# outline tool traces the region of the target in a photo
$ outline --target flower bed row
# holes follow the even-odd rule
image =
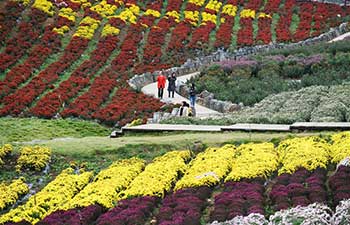
[[[275,179],[276,183],[272,187],[269,197],[271,201],[271,207],[276,210],[286,209],[290,207],[303,206],[316,202],[325,203],[327,202],[327,192],[325,184],[326,178],[326,170],[322,169],[318,169],[312,172],[305,169],[300,169],[292,174],[283,174],[279,176]]]
[[[31,196],[25,204],[11,210],[7,213],[1,216],[0,217],[0,223],[11,222],[16,222],[27,221],[31,223],[36,223],[52,212],[58,209],[58,207],[68,201],[84,187],[88,183],[92,176],[92,172],[85,172],[81,174],[74,174],[73,169],[66,169],[59,174],[56,178],[35,195]]]
[[[267,143],[256,144],[252,143],[248,144],[243,144],[238,147],[235,152],[235,157],[233,161],[231,171],[225,179],[225,181],[238,181],[242,179],[247,179],[262,178],[266,179],[272,175],[275,170],[276,172],[278,165],[278,159],[273,144],[266,142]]]
[[[5,183],[5,182],[0,183],[0,211],[5,209],[10,206],[14,204],[19,200],[20,196],[22,196],[27,193],[28,193],[29,189],[27,184],[25,183],[23,178],[18,178],[20,179],[13,180],[9,183]]]
[[[247,182],[243,181],[237,182],[229,182],[225,183],[223,192],[215,196],[214,209],[210,214],[210,221],[225,221],[233,218],[237,216],[246,216],[253,213],[258,213],[264,216],[264,191],[265,191],[262,180],[256,180]]]
[[[0,147],[0,165],[1,167],[4,163],[4,161],[3,161],[6,156],[10,154],[13,150],[13,149],[12,145],[8,144],[6,144]]]
[[[293,40],[296,42],[303,40],[309,37],[310,37],[311,28],[313,20],[314,10],[314,4],[310,3],[303,3],[300,8],[300,13],[299,18],[300,16],[300,21],[298,25],[298,27],[294,35],[293,36]]]
[[[186,169],[186,163],[190,158],[190,151],[174,151],[166,154],[162,156],[155,158],[152,163],[148,165],[142,173],[133,180],[127,189],[119,194],[119,198],[123,199],[128,198],[142,196],[151,196],[164,197],[166,192],[170,191],[180,175],[184,173]]]
[[[146,95],[138,94],[133,91],[125,89],[126,81],[128,78],[125,72],[134,64],[134,60],[137,56],[137,44],[142,38],[141,32],[144,28],[137,26],[132,26],[129,29],[125,39],[121,47],[121,51],[117,57],[112,61],[111,66],[106,69],[100,76],[96,78],[90,87],[89,90],[75,100],[62,112],[62,116],[66,117],[71,116],[81,116],[84,118],[98,118],[100,121],[108,123],[108,124],[118,122],[122,125],[133,120],[138,116],[144,117],[149,115],[155,110],[159,109],[162,104],[157,100],[152,99]],[[109,96],[115,87],[119,89],[112,98],[110,103],[100,110],[101,105],[108,100]],[[132,107],[129,109],[124,107],[121,103],[122,102]],[[124,71],[118,74],[114,71]],[[133,114],[127,112],[133,109]],[[137,114],[134,114],[135,109]],[[120,122],[123,118],[125,120]]]
[[[227,145],[221,148],[208,148],[203,152],[198,154],[196,158],[190,162],[189,168],[185,173],[183,177],[176,183],[175,190],[177,190],[189,187],[196,187],[205,185],[212,186],[218,184],[227,174],[230,170],[232,165],[234,155],[235,147],[232,145]]]
[[[93,182],[89,183],[87,186],[64,205],[60,209],[69,209],[77,207],[84,207],[95,204],[98,204],[106,208],[110,208],[114,206],[118,198],[118,194],[122,191],[127,188],[131,181],[141,172],[144,167],[144,161],[137,159],[128,159],[130,160],[125,160],[114,163],[106,169],[101,171],[94,179]]]
[[[43,31],[43,25],[45,21],[49,16],[44,12],[33,7],[30,12],[28,21],[22,21],[18,26],[18,30],[16,36],[6,41],[6,47],[4,51],[0,55],[0,73],[9,68],[19,60],[26,52],[36,42]]]
[[[3,43],[8,39],[12,29],[16,28],[17,21],[16,21],[20,16],[22,12],[25,8],[25,5],[15,1],[7,1],[4,7],[4,10],[6,17],[1,20],[0,22],[0,26],[2,30],[0,34],[0,43]]]
[[[230,220],[223,222],[218,222],[216,221],[210,224],[213,225],[226,225],[249,224],[271,225],[286,224],[309,224],[332,225],[344,225],[348,223],[346,218],[349,216],[348,208],[349,206],[350,200],[346,200],[341,203],[336,209],[334,215],[330,208],[323,204],[317,203],[311,204],[307,206],[299,206],[286,210],[282,210],[275,213],[268,218],[270,219],[266,219],[263,215],[254,213],[247,216],[238,216]]]
[[[33,46],[25,61],[21,64],[17,65],[10,70],[6,75],[4,79],[0,83],[0,96],[4,96],[8,95],[13,92],[17,89],[19,85],[26,81],[35,73],[34,71],[40,67],[46,59],[48,57],[52,54],[58,52],[61,46],[60,37],[53,31],[51,26],[45,28],[46,29],[41,40],[41,42]],[[61,21],[65,21],[68,27],[74,25],[69,21],[64,18],[59,17],[59,19],[55,22]]]
[[[60,83],[59,87],[42,97],[33,108],[30,109],[31,114],[39,117],[50,118],[54,116],[61,108],[63,106],[67,104],[69,100],[76,96],[81,90],[90,84],[90,80],[106,62],[110,56],[117,46],[118,40],[118,36],[108,35],[107,37],[100,39],[96,49],[90,54],[90,58],[82,63],[76,70],[72,72],[71,76],[66,80]]]
[[[63,55],[55,62],[49,65],[46,69],[42,71],[28,83],[28,84],[21,88],[16,90],[13,94],[6,96],[3,100],[3,106],[0,110],[0,115],[18,115],[41,94],[52,85],[52,84],[59,79],[59,74],[63,73],[74,61],[78,59],[87,47],[90,40],[77,37],[73,37],[68,45],[65,50]]]
[[[40,171],[48,165],[49,161],[51,158],[51,149],[47,147],[41,146],[36,146],[30,147],[32,146],[21,147],[19,157],[17,161],[16,169],[20,171],[20,170],[27,169],[33,169],[36,171]]]

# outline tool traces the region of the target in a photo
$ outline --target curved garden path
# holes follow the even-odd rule
[[[221,113],[208,108],[197,104],[195,105],[196,113],[196,117],[208,117],[212,116],[221,115]],[[185,98],[181,96],[177,93],[175,92],[174,98],[168,98],[168,93],[167,89],[168,81],[166,84],[166,89],[165,87],[162,101],[168,103],[172,103],[176,104],[177,103],[181,104],[182,102],[183,101],[190,102],[189,99]],[[153,96],[157,97],[158,95],[157,83],[156,82],[147,85],[142,88],[142,92],[149,95],[153,95]],[[199,74],[199,72],[195,72],[186,75],[177,77],[177,84],[180,82],[185,82],[192,77],[193,77]]]

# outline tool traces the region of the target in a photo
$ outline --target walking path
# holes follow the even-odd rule
[[[330,41],[329,42],[341,41],[342,40],[345,38],[350,36],[350,32],[346,33],[337,37]]]
[[[221,115],[221,113],[205,107],[198,104],[195,105],[196,113],[196,117],[202,117],[200,118],[215,116]],[[166,88],[164,89],[164,93],[162,101],[167,103],[180,104],[184,101],[188,102],[189,104],[189,99],[183,97],[176,93],[175,92],[174,98],[169,98],[168,95],[167,87],[168,85],[168,81],[166,84]],[[157,99],[158,95],[157,83],[156,82],[145,86],[141,89],[143,93],[155,96]],[[176,80],[177,84],[180,82],[185,82],[191,78],[199,74],[199,72],[196,72],[182,76],[176,78],[178,79]]]
[[[259,124],[239,123],[234,125],[228,126],[201,125],[192,125],[170,124],[146,124],[137,126],[129,127],[123,127],[119,134],[126,132],[143,132],[182,131],[209,132],[239,131],[254,132],[285,132],[302,131],[309,130],[307,131],[315,130],[319,131],[324,130],[330,131],[332,130],[341,131],[346,130],[350,130],[350,123],[346,122],[298,122],[293,124]]]

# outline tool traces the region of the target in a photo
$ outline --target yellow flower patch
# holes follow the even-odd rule
[[[13,148],[11,144],[6,144],[0,147],[0,166],[4,164],[3,159],[3,158],[9,154],[13,151]]]
[[[235,146],[231,145],[227,145],[221,148],[208,148],[205,152],[199,153],[195,159],[190,162],[189,167],[182,179],[178,181],[174,189],[177,190],[188,187],[194,187],[206,185],[207,186],[211,186],[219,183],[227,174],[230,170],[232,165],[235,149]]]
[[[203,6],[205,2],[205,0],[189,0],[188,3],[191,3],[199,6]]]
[[[84,8],[89,7],[91,7],[91,3],[87,0],[70,0],[71,2],[76,3],[80,5]]]
[[[269,176],[275,171],[276,171],[279,164],[278,161],[277,153],[272,143],[258,143],[260,144],[252,143],[247,144],[243,144],[238,147],[236,151],[235,158],[232,165],[232,170],[226,178],[225,181],[238,181],[244,178],[250,178],[248,179],[259,177],[267,178]]]
[[[272,18],[271,15],[261,12],[260,12],[258,16],[258,18]]]
[[[52,31],[60,35],[63,35],[71,29],[66,25],[63,26],[59,28],[53,28],[53,29]]]
[[[238,9],[237,6],[235,6],[231,4],[225,4],[227,5],[223,6],[222,13],[230,16],[235,17]]]
[[[76,16],[76,12],[75,12],[70,8],[63,8],[61,9],[60,10],[58,16],[60,16],[66,18],[71,21],[75,22]]]
[[[139,196],[153,196],[164,197],[165,193],[170,190],[175,183],[179,174],[183,174],[187,167],[186,162],[190,157],[190,151],[172,151],[162,156],[155,158],[151,164],[147,165],[144,171],[132,181],[129,187],[124,191],[119,194],[120,199],[122,199]]]
[[[22,147],[20,151],[20,155],[17,161],[17,165],[16,166],[17,170],[20,170],[25,168],[32,169],[39,171],[41,170],[48,164],[51,157],[51,149],[47,147],[43,146],[25,146],[27,147]]]
[[[346,131],[348,132],[343,132],[332,135],[331,139],[333,142],[332,146],[331,147],[331,162],[334,163],[338,163],[345,158],[350,156],[350,132]]]
[[[166,14],[166,16],[173,17],[178,24],[180,21],[180,14],[176,11],[168,11]]]
[[[200,15],[198,11],[184,11],[185,17],[185,19],[187,19],[193,22],[193,25],[196,26],[199,20],[199,17]]]
[[[13,222],[19,222],[25,220],[33,224],[37,223],[46,216],[55,211],[61,206],[65,204],[68,201],[76,194],[89,182],[93,175],[93,172],[86,172],[79,175],[74,173],[73,169],[67,169],[63,171],[52,181],[39,192],[29,198],[27,202],[23,205],[11,210],[5,214],[0,217],[0,224],[12,221]]]
[[[132,4],[127,8],[126,8],[122,11],[121,11],[119,15],[111,16],[107,17],[110,18],[118,18],[127,23],[136,24],[137,18],[138,17],[140,12],[140,8],[137,6]]]
[[[215,24],[217,23],[217,16],[215,14],[211,14],[206,12],[203,12],[202,15],[202,20],[204,23],[209,22],[211,22]]]
[[[108,208],[112,208],[115,204],[117,200],[117,196],[120,191],[124,190],[137,175],[141,172],[144,167],[144,161],[139,159],[134,158],[126,160],[119,161],[114,163],[106,169],[101,171],[95,178],[93,182],[89,184],[78,194],[65,205],[61,209],[68,209],[77,207],[82,206],[82,207],[87,206],[98,203]]]
[[[108,24],[105,26],[104,27],[102,31],[102,37],[104,37],[110,35],[118,35],[120,33],[120,29],[117,28],[112,26],[109,24]]]
[[[158,11],[150,9],[147,9],[145,13],[143,14],[146,16],[152,16],[158,18],[161,16],[161,13]]]
[[[304,138],[295,138],[286,140],[280,143],[277,149],[279,160],[282,165],[278,172],[279,174],[286,173],[291,173],[295,172],[299,168],[304,168],[308,170],[313,170],[319,167],[326,168],[328,162],[330,158],[330,145],[324,140],[318,137],[306,137]]]
[[[33,3],[32,7],[40,10],[46,13],[50,16],[53,16],[54,14],[54,10],[53,5],[50,1],[44,0],[35,0],[34,5]]]
[[[20,179],[13,180],[10,184],[4,183],[0,183],[0,211],[11,205],[15,204],[18,200],[20,196],[25,194],[28,193],[29,189],[27,184],[25,183],[24,182],[24,178],[18,178]]]
[[[254,19],[256,14],[255,10],[247,9],[243,9],[240,13],[240,17],[243,18],[250,18]]]
[[[109,16],[114,15],[118,7],[114,5],[108,4],[106,0],[102,0],[101,2],[89,8],[93,11],[94,11],[100,15],[104,18],[107,18]]]
[[[222,2],[220,2],[216,0],[209,0],[208,4],[204,7],[207,9],[210,9],[216,11],[217,13],[220,9],[222,5]]]
[[[97,28],[99,27],[100,21],[87,16],[81,21],[79,26],[76,32],[73,36],[83,37],[84,38],[88,39],[92,39],[93,36]]]

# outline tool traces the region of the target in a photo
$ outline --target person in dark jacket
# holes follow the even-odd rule
[[[182,104],[180,108],[180,114],[178,115],[182,116],[186,116],[187,114],[187,110],[188,110],[190,105],[185,101],[182,101]]]
[[[195,85],[196,84],[192,83],[189,91],[190,102],[190,106],[194,108],[195,106],[196,96],[196,92]]]
[[[176,83],[176,77],[174,71],[171,75],[171,76],[168,77],[168,87],[169,99],[170,97],[174,98],[174,94],[176,86],[175,81]]]

